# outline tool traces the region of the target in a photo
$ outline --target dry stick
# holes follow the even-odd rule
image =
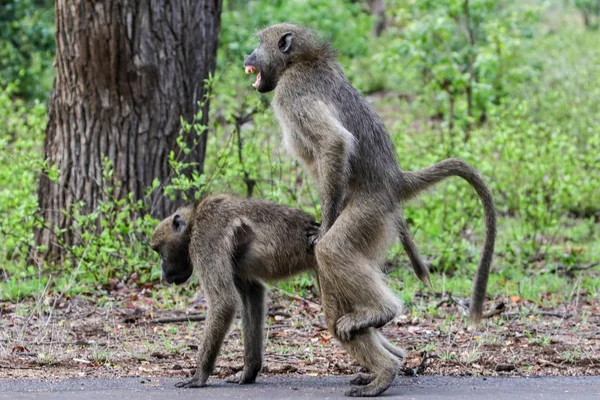
[[[463,302],[456,299],[450,294],[448,296],[449,300],[450,300],[456,304],[463,309],[468,311],[469,309],[469,307],[463,303]]]
[[[195,321],[203,321],[207,318],[205,314],[193,314],[185,316],[168,317],[152,319],[148,323],[160,324],[169,323],[188,322]],[[270,317],[280,316],[287,318],[291,318],[291,314],[286,312],[280,311],[270,311],[266,314]]]
[[[547,311],[541,311],[531,310],[523,316],[538,315],[544,317],[555,317],[559,318],[566,319],[573,317],[573,313],[563,313]],[[505,314],[509,317],[517,317],[522,315],[524,315],[516,312],[512,313]]]
[[[100,343],[92,341],[79,340],[77,341],[20,341],[19,343],[26,346],[37,346],[46,345],[67,346],[112,346],[107,343]],[[18,353],[17,354],[22,355],[25,353]],[[9,340],[3,340],[7,342]]]
[[[510,318],[514,317],[535,315],[552,317],[556,317],[566,319],[570,318],[574,315],[571,313],[563,313],[547,311],[532,310],[528,310],[528,312],[524,314],[516,312],[506,313],[505,315]],[[484,313],[483,318],[489,318],[502,313],[507,310],[505,303],[501,302],[492,310],[486,313]]]
[[[271,288],[277,291],[286,297],[294,299],[300,301],[310,304],[311,304],[320,308],[321,306],[318,304],[310,300],[303,298],[299,296],[276,287]]]
[[[406,376],[417,376],[422,374],[428,366],[430,358],[426,350],[421,353],[421,362],[415,368],[405,367],[400,371]]]
[[[184,322],[199,321],[203,321],[207,318],[205,314],[192,314],[192,315],[173,317],[158,318],[148,321],[148,323],[171,323]]]
[[[441,300],[436,304],[435,309],[438,309],[445,304],[451,303],[451,302],[450,298],[446,297]]]
[[[525,314],[517,313],[519,312],[506,313],[507,308],[505,303],[501,301],[494,309],[487,312],[483,314],[482,318],[490,318],[497,315],[505,313],[506,316],[512,318],[520,316],[524,316],[537,315],[544,317],[555,317],[559,318],[566,319],[573,317],[573,313],[563,313],[548,311],[544,311],[530,310]],[[435,307],[436,309],[447,303],[453,302],[463,309],[469,309],[464,304],[450,295],[448,297],[441,300]]]
[[[500,302],[492,311],[486,312],[482,315],[482,318],[490,318],[493,316],[498,315],[506,311],[506,305],[504,302]]]
[[[599,265],[600,265],[600,262],[595,262],[587,265],[581,266],[574,266],[569,268],[569,267],[562,265],[558,266],[555,268],[550,270],[549,273],[564,272],[569,272],[584,271],[595,267]]]

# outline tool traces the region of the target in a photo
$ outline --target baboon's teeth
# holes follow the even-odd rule
[[[253,66],[246,66],[245,68],[245,72],[246,74],[250,74],[255,72],[258,70]]]

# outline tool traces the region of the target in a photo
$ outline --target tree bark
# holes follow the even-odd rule
[[[114,179],[122,182],[116,197],[122,197],[131,191],[137,199],[143,198],[145,190],[156,177],[163,184],[169,179],[170,170],[168,159],[171,149],[178,153],[176,139],[180,131],[180,117],[192,122],[205,95],[205,80],[214,69],[220,24],[222,0],[107,0],[102,2],[91,0],[56,0],[56,16],[57,74],[49,103],[44,155],[49,165],[57,165],[61,174],[56,184],[46,176],[41,177],[38,188],[39,207],[47,228],[36,230],[36,244],[49,246],[43,257],[57,261],[64,260],[64,252],[56,243],[55,228],[67,229],[60,239],[69,246],[74,239],[69,216],[73,203],[83,201],[83,213],[94,210],[102,196],[104,158],[110,160],[114,169]],[[185,158],[185,162],[196,162],[195,170],[202,173],[207,133],[199,137],[193,133],[185,139],[193,150]],[[171,212],[178,203],[154,193],[150,200],[152,214],[160,218]],[[203,107],[200,124],[207,124],[208,106],[208,101]]]
[[[385,0],[371,0],[371,11],[376,20],[376,24],[374,28],[374,32],[375,36],[379,37],[386,28],[386,20],[385,13],[386,7]]]
[[[475,67],[474,68],[475,60],[475,34],[471,22],[470,7],[469,0],[464,0],[463,5],[463,11],[465,19],[466,30],[469,43],[468,54],[468,64],[469,78],[465,89],[467,100],[467,121],[464,140],[466,143],[469,139],[473,115],[473,87],[476,82]]]

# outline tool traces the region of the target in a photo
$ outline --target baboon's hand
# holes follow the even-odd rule
[[[306,234],[309,248],[311,248],[315,246],[324,234],[325,233],[322,228],[320,224],[316,223],[315,223],[307,230]]]
[[[189,380],[176,383],[175,386],[179,388],[197,388],[206,386],[206,384],[207,378],[203,378],[199,376],[195,376]]]
[[[248,376],[250,375],[243,372],[245,371],[241,371],[237,373],[229,376],[226,380],[226,382],[230,383],[245,384],[250,384],[255,383],[256,379],[256,376]]]
[[[336,328],[336,334],[339,340],[344,342],[351,340],[356,329],[356,323],[352,317],[346,314],[339,318],[336,322],[335,330]]]

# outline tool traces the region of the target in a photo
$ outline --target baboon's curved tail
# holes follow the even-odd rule
[[[400,187],[400,200],[407,200],[414,197],[424,190],[449,177],[456,176],[463,178],[473,187],[479,196],[484,209],[484,215],[486,231],[484,244],[481,257],[473,287],[473,295],[470,307],[470,316],[473,322],[478,323],[482,317],[483,309],[491,262],[493,255],[496,233],[496,213],[494,201],[491,191],[478,171],[461,159],[457,158],[451,158],[439,162],[433,165],[417,171],[403,171],[403,181]]]

